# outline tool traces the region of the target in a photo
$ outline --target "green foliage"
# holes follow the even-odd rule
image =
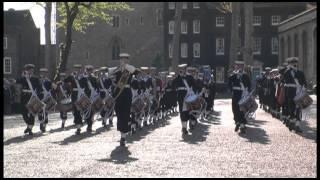
[[[130,8],[128,4],[123,2],[93,2],[89,4],[87,4],[76,2],[67,2],[71,14],[75,12],[76,8],[77,9],[77,13],[73,23],[72,26],[73,30],[84,33],[88,27],[94,25],[96,21],[100,19],[109,24],[112,19],[111,13],[115,11],[124,10],[132,10],[134,9]],[[59,22],[57,22],[57,25],[59,29],[60,27],[66,30],[67,22],[67,9],[68,9],[65,4],[65,2],[59,2],[57,5],[57,9],[59,14],[61,18]]]

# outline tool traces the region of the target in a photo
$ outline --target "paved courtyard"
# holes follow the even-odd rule
[[[92,135],[85,132],[86,127],[82,127],[82,134],[76,137],[72,114],[68,114],[68,119],[64,130],[60,128],[61,124],[58,113],[50,114],[49,118],[48,133],[40,133],[38,120],[33,130],[35,136],[23,136],[25,125],[21,115],[9,116],[4,116],[4,177],[146,177],[316,177],[317,167],[317,152],[316,97],[312,96],[315,103],[307,110],[310,118],[302,122],[302,134],[291,133],[284,124],[258,108],[255,121],[249,121],[246,135],[240,135],[234,131],[233,115],[231,109],[231,99],[219,99],[215,101],[215,107],[216,115],[209,119],[202,120],[191,134],[183,139],[181,135],[181,124],[178,116],[173,116],[168,120],[159,122],[143,129],[132,136],[128,137],[127,148],[119,147],[119,139],[120,135],[115,126],[103,128],[100,121],[95,121]]]

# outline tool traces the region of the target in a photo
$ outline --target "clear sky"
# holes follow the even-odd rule
[[[30,11],[36,26],[38,29],[40,26],[40,42],[41,44],[45,44],[45,40],[44,21],[45,21],[44,18],[45,12],[44,8],[34,2],[4,2],[4,11],[5,11],[11,8],[17,10],[24,10],[29,9]]]

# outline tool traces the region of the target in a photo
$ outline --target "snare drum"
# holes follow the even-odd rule
[[[82,95],[79,99],[79,100],[75,102],[75,105],[78,110],[82,112],[83,111],[87,109],[92,103],[90,99],[85,95]]]
[[[44,101],[44,102],[46,105],[46,111],[50,111],[53,110],[57,103],[56,101],[52,96],[48,96]]]
[[[26,105],[26,107],[30,113],[31,112],[34,116],[35,115],[42,111],[44,106],[45,106],[45,102],[44,104],[38,97],[33,95],[30,99]]]
[[[94,112],[98,112],[103,108],[104,104],[104,103],[100,96],[96,96],[96,97],[93,102],[92,105],[93,110]]]
[[[257,110],[258,106],[258,105],[255,100],[254,96],[248,95],[250,96],[246,96],[241,99],[238,104],[239,104],[240,111],[242,111],[246,113],[247,112],[255,112]]]
[[[200,111],[202,106],[201,103],[201,98],[196,95],[191,95],[187,97],[186,97],[185,101],[187,108],[187,110],[194,111],[198,110]]]
[[[294,97],[294,101],[296,105],[303,109],[304,109],[310,106],[313,102],[312,98],[305,92],[303,92],[299,94]]]
[[[132,112],[136,114],[141,113],[143,110],[145,105],[144,101],[140,98],[137,98],[136,100],[132,102],[131,111]]]

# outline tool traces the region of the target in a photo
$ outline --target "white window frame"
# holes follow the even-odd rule
[[[279,52],[279,42],[277,37],[273,37],[271,40],[271,52],[273,55],[277,55]]]
[[[221,66],[217,66],[219,67],[216,67],[216,83],[225,83],[225,72],[224,74],[225,70],[225,67]]]
[[[168,22],[169,23],[168,28],[168,33],[170,34],[174,34],[174,27],[175,23],[173,20]]]
[[[273,16],[271,16],[271,25],[274,26],[275,26],[279,24],[281,20],[281,16],[277,15]]]
[[[181,58],[187,58],[188,56],[188,44],[186,43],[181,43]]]
[[[262,22],[261,24],[261,16],[253,16],[253,21],[252,19],[253,26],[261,26]]]
[[[4,74],[11,74],[12,72],[12,61],[11,57],[4,57],[3,66],[3,70]],[[6,71],[6,60],[9,60],[10,64],[10,65],[9,68],[10,66],[10,71]]]
[[[224,55],[225,51],[225,47],[224,38],[216,38],[216,55]],[[222,48],[219,48],[220,44],[219,44],[222,39]]]
[[[194,43],[193,46],[193,57],[196,58],[200,58],[200,51],[201,53],[200,49],[201,45],[200,47],[200,43]]]
[[[224,27],[225,21],[225,20],[224,16],[217,16],[216,19],[216,27]]]
[[[253,44],[253,55],[261,55],[261,50],[262,38],[258,37],[257,37],[253,39],[254,43]]]
[[[200,5],[199,2],[193,2],[193,8],[196,9],[200,9]]]
[[[7,36],[2,37],[4,38],[4,49],[7,49],[8,47],[8,40]]]
[[[169,58],[172,58],[173,56],[173,45],[171,41],[168,45],[168,54]]]
[[[181,21],[181,34],[187,34],[188,32],[188,25],[187,21]]]
[[[159,8],[157,9],[156,10],[156,22],[158,26],[164,25],[163,24],[162,11],[163,10]]]
[[[175,2],[168,2],[168,9],[172,10],[175,9]]]
[[[187,9],[188,7],[188,2],[182,2],[182,9]]]
[[[200,20],[193,20],[193,33],[196,34],[200,34]],[[198,29],[198,31],[196,30]],[[198,28],[197,27],[198,25]]]

